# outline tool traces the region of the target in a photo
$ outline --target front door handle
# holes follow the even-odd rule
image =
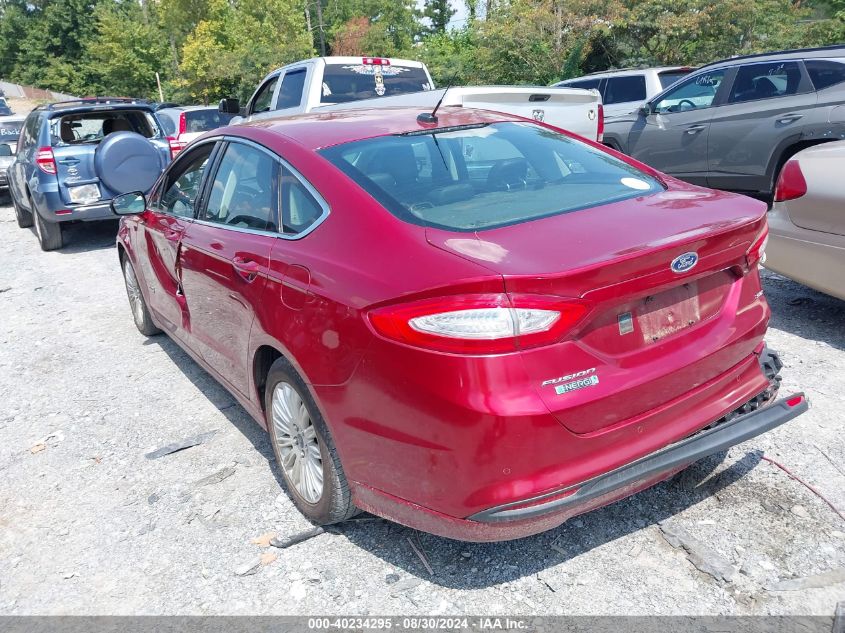
[[[686,128],[686,134],[693,135],[698,133],[705,129],[707,125],[701,124],[693,125]]]
[[[237,256],[232,259],[232,266],[241,278],[250,283],[256,279],[261,268],[260,264],[254,261]]]
[[[804,115],[795,113],[796,114],[788,114],[781,117],[777,119],[777,122],[781,124],[788,124],[798,120]]]

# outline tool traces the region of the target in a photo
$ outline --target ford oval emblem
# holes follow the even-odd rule
[[[696,252],[688,252],[680,255],[671,262],[671,268],[674,273],[683,273],[688,271],[695,267],[698,262],[698,256]]]

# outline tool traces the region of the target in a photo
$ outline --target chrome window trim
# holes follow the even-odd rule
[[[157,193],[158,197],[154,212],[188,222],[196,221],[197,209],[193,207],[191,216],[181,216],[166,210],[160,206],[161,198],[166,191],[162,191],[163,187],[168,184],[169,174],[172,165],[183,157],[193,153],[201,147],[207,144],[214,144],[223,138],[216,136],[191,144],[189,150],[184,153],[180,152],[176,159],[171,160],[171,162],[162,173],[160,177],[149,192],[148,206],[152,200],[152,195]],[[208,158],[209,162],[214,156],[214,148],[213,146]],[[202,195],[202,187],[198,197]]]
[[[251,234],[271,236],[290,241],[300,240],[312,232],[325,221],[331,211],[330,207],[323,197],[303,175],[287,161],[270,149],[252,140],[242,137],[225,135],[206,140],[221,140],[228,143],[234,142],[250,146],[268,155],[283,167],[289,170],[314,198],[322,209],[322,214],[304,230],[295,234],[288,234],[281,232],[252,229],[243,227],[236,227],[216,222],[212,222],[195,217],[193,221],[206,226],[211,226]],[[279,212],[281,217],[282,212],[280,199]]]

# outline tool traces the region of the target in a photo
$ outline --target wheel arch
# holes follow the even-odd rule
[[[774,152],[770,161],[767,173],[771,189],[769,193],[773,195],[782,168],[789,159],[799,152],[805,149],[828,142],[833,141],[838,139],[799,139],[791,138],[783,146]]]

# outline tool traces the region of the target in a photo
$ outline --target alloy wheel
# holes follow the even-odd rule
[[[310,504],[315,504],[320,500],[323,490],[323,465],[320,447],[317,441],[316,429],[306,406],[302,399],[293,387],[288,382],[281,382],[274,388],[272,402],[272,418],[275,440],[281,460],[280,465],[286,478],[303,500]]]

